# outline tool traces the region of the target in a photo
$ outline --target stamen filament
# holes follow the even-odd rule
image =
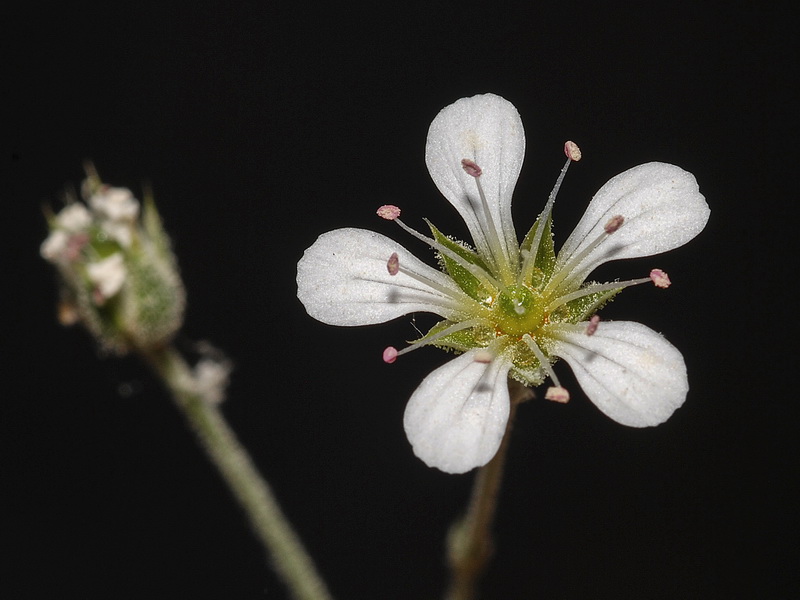
[[[523,284],[531,279],[534,267],[546,222],[551,214],[555,199],[572,160],[568,157],[549,196],[545,207],[538,217],[537,221],[539,224],[529,251],[525,257],[520,274],[519,284]]]
[[[587,286],[568,294],[558,297],[545,308],[545,312],[549,313],[560,306],[578,298],[600,292],[626,288],[635,285],[651,282],[651,277],[615,282],[610,282],[602,284],[591,284]]]
[[[453,260],[475,277],[486,289],[490,294],[495,295],[500,290],[506,289],[498,281],[478,265],[469,262],[459,255],[433,239],[426,236],[416,231],[408,226],[399,219],[394,219],[394,222],[398,224],[402,229],[411,235],[424,242],[442,254]]]
[[[557,387],[561,387],[559,380],[547,358],[530,335],[526,333],[522,337],[522,339],[528,346],[539,361],[541,366],[548,374]]]
[[[402,355],[424,346],[429,345],[444,337],[456,332],[482,324],[482,319],[471,319],[457,323],[456,323],[433,335],[413,342],[407,347],[397,352],[396,356]]]
[[[459,289],[452,289],[444,286],[430,278],[405,268],[402,264],[398,264],[398,271],[417,281],[435,289],[453,301],[451,308],[460,313],[464,313],[464,302],[470,302],[476,308],[482,311],[488,310],[484,306],[470,297]]]
[[[560,268],[557,267],[555,275],[547,284],[545,289],[545,293],[555,291],[560,283],[569,277],[579,264],[602,243],[621,227],[623,219],[619,216],[614,216],[604,227],[604,231],[600,234],[580,252],[568,258],[564,265]]]
[[[509,248],[499,238],[497,229],[479,177],[474,177],[476,183],[483,208],[487,226],[489,231],[483,233],[486,235],[492,257],[492,262],[502,278],[509,284],[511,280]]]

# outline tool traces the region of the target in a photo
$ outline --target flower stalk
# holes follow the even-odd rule
[[[289,524],[267,482],[262,478],[247,452],[240,443],[219,409],[219,403],[211,402],[193,386],[195,380],[192,371],[180,354],[172,346],[143,352],[145,358],[168,388],[176,405],[182,412],[197,436],[203,448],[246,514],[254,532],[269,554],[269,561],[297,600],[329,600],[331,596],[300,540]]]
[[[533,397],[532,390],[513,380],[509,380],[510,412],[504,436],[496,455],[484,466],[477,471],[473,486],[472,494],[466,515],[454,525],[448,537],[447,557],[451,572],[451,579],[445,600],[471,600],[478,597],[478,584],[492,556],[494,549],[491,530],[496,510],[510,436],[517,405]]]

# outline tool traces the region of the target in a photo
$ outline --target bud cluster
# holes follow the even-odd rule
[[[48,214],[49,235],[40,247],[41,256],[58,268],[61,290],[60,321],[65,324],[81,322],[107,351],[124,354],[133,349],[152,349],[169,342],[182,323],[185,304],[185,293],[167,235],[164,231],[152,198],[146,196],[143,206],[128,189],[112,187],[102,183],[93,168],[87,167],[87,177],[82,186],[83,202],[73,199],[57,214]]]

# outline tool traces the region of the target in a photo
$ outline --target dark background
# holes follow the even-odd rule
[[[426,129],[439,110],[459,97],[492,91],[515,103],[526,127],[528,150],[513,205],[520,235],[539,213],[562,164],[564,139],[577,140],[585,158],[571,169],[555,208],[556,243],[563,242],[591,196],[610,176],[651,159],[674,163],[695,174],[713,212],[705,232],[685,246],[664,256],[605,266],[597,278],[632,277],[656,265],[669,272],[674,284],[666,293],[645,286],[627,291],[603,312],[604,318],[639,320],[661,332],[684,353],[692,387],[685,405],[661,427],[635,431],[609,421],[582,395],[563,362],[556,368],[574,394],[567,407],[537,400],[520,407],[497,522],[497,554],[485,581],[483,598],[788,598],[797,595],[797,441],[794,295],[797,225],[795,101],[789,93],[798,61],[790,20],[773,4],[735,2],[611,9],[570,4],[561,12],[528,3],[475,7],[462,3],[340,5],[199,2],[188,9],[133,3],[11,9],[2,43],[10,108],[3,110],[3,390],[0,413],[2,596],[10,598],[285,598],[247,525],[159,384],[136,359],[103,359],[82,329],[64,330],[55,321],[56,286],[51,268],[37,256],[46,230],[40,207],[58,202],[65,185],[80,183],[83,159],[92,158],[105,181],[136,191],[151,183],[178,256],[190,300],[180,344],[208,338],[237,363],[225,412],[260,466],[338,598],[440,598],[445,579],[442,538],[468,498],[472,475],[452,476],[429,469],[413,456],[402,429],[404,404],[421,378],[447,357],[427,348],[386,367],[379,358],[384,347],[414,336],[410,317],[377,327],[343,329],[325,326],[308,317],[295,297],[295,263],[318,235],[335,227],[358,226],[384,231],[425,256],[426,249],[373,215],[380,203],[399,204],[414,227],[426,216],[447,232],[463,235],[464,227],[433,185],[423,164]]]

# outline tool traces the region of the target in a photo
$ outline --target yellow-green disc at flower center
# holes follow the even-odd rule
[[[504,333],[515,335],[521,335],[534,332],[544,321],[544,303],[542,295],[522,285],[514,285],[507,288],[499,294],[493,309],[495,314],[497,327]]]

